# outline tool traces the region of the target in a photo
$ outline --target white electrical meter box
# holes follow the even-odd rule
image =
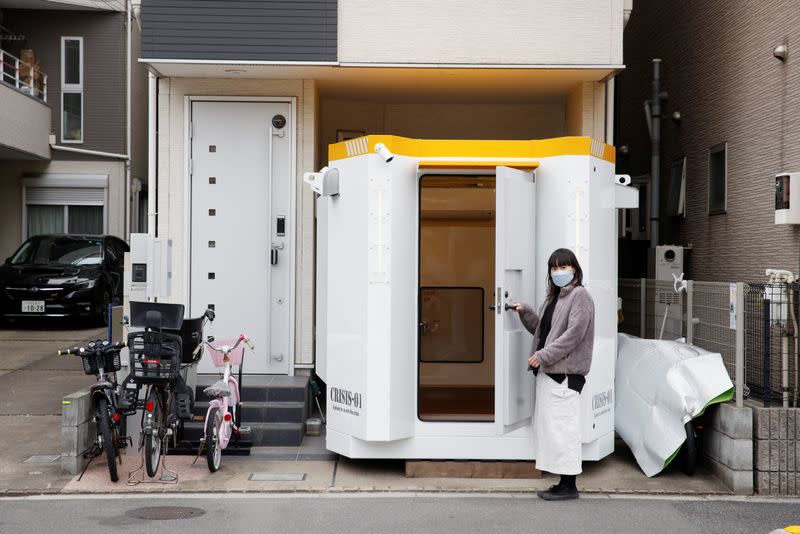
[[[775,224],[800,224],[800,173],[797,172],[793,173],[780,173],[775,176]],[[791,189],[797,190],[796,199],[791,200]]]
[[[576,253],[583,269],[583,281],[596,305],[593,360],[580,401],[583,460],[600,460],[614,449],[614,374],[617,345],[617,264],[616,207],[637,207],[638,191],[615,178],[615,148],[585,136],[537,140],[424,140],[387,136],[368,136],[329,146],[329,169],[305,180],[317,197],[317,302],[316,371],[328,386],[326,448],[350,458],[531,460],[537,457],[532,420],[535,407],[534,380],[527,367],[533,339],[521,323],[512,305],[522,301],[538,309],[545,299],[547,259],[556,248],[567,247]],[[327,183],[332,168],[338,171],[338,183]]]
[[[172,241],[164,238],[154,238],[146,234],[131,234],[130,243],[130,270],[124,274],[130,300],[142,302],[152,298],[170,297],[172,276],[171,267]]]

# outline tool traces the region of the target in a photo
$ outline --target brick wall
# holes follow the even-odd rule
[[[753,412],[754,438],[753,445],[755,469],[755,489],[759,494],[786,495],[800,495],[800,408],[755,408]]]
[[[670,164],[676,159],[687,156],[686,220],[665,219],[662,223],[662,243],[693,244],[688,260],[687,279],[763,280],[765,268],[800,269],[800,228],[774,225],[774,174],[783,171],[800,171],[800,38],[800,10],[795,2],[772,0],[745,2],[664,0],[637,3],[625,31],[624,52],[625,71],[617,77],[617,109],[616,146],[628,145],[631,152],[618,158],[618,171],[636,176],[650,173],[650,142],[642,103],[651,96],[652,57],[662,58],[663,89],[669,92],[663,120],[662,183],[666,187]],[[727,214],[708,215],[708,149],[725,141],[728,145]],[[784,64],[772,56],[772,49],[780,43],[788,43],[789,57]],[[683,116],[679,124],[669,119],[676,109]]]

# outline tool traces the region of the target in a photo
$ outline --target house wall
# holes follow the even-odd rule
[[[623,0],[590,1],[584,0],[530,0],[523,2],[504,0],[488,0],[480,2],[412,0],[397,2],[386,0],[338,0],[338,60],[342,63],[363,63],[520,64],[622,64]]]
[[[124,221],[121,215],[125,197],[124,186],[125,164],[117,160],[107,160],[103,161],[54,161],[50,162],[4,161],[0,165],[0,212],[2,216],[3,229],[0,233],[0,261],[15,251],[24,240],[22,221],[23,215],[22,178],[46,174],[103,175],[108,175],[108,186],[106,210],[107,233],[121,238],[124,234]]]
[[[601,140],[606,140],[605,122],[606,112],[605,102],[606,96],[606,84],[601,82],[586,82],[579,85],[566,96],[565,111],[565,119],[566,135],[577,136],[589,136]]]
[[[800,227],[774,225],[774,174],[784,171],[800,171],[800,57],[791,53],[800,25],[800,10],[794,4],[771,0],[755,3],[714,0],[688,3],[675,0],[637,3],[625,32],[625,70],[618,78],[617,145],[629,145],[630,153],[618,156],[618,171],[634,176],[650,172],[650,143],[642,103],[651,96],[652,58],[662,58],[662,89],[668,92],[662,131],[662,200],[665,196],[671,162],[686,155],[687,161],[686,217],[682,219],[662,218],[662,242],[694,246],[688,259],[687,278],[700,280],[763,281],[766,267],[798,271],[800,258]],[[728,145],[727,214],[708,215],[708,149],[725,141]],[[772,48],[787,42],[790,52],[785,64],[772,56]],[[670,118],[674,111],[680,111],[682,119],[678,124]]]
[[[415,138],[444,139],[531,139],[563,136],[567,134],[565,119],[565,104],[563,98],[551,98],[528,104],[483,103],[479,104],[417,103],[388,103],[322,98],[320,114],[321,126],[319,145],[320,157],[327,162],[327,148],[329,144],[337,142],[337,130],[363,131],[367,134],[389,134]]]
[[[302,183],[302,173],[317,169],[327,161],[327,144],[336,142],[337,129],[362,130],[368,133],[384,133],[422,138],[527,139],[566,136],[566,97],[543,98],[527,104],[487,103],[475,104],[417,103],[394,103],[320,98],[313,80],[224,79],[163,78],[159,80],[158,193],[158,234],[173,239],[173,301],[185,301],[185,271],[183,251],[186,245],[184,193],[185,173],[185,101],[187,96],[289,96],[297,98],[297,171],[296,178],[297,220],[295,364],[313,364],[314,260],[314,196]],[[593,106],[593,98],[581,103],[580,114],[584,112],[583,106]]]
[[[10,147],[19,152],[2,152],[9,155],[23,157],[49,158],[50,148],[48,142],[48,136],[50,132],[51,110],[46,104],[3,83],[0,87],[0,126],[0,148]]]
[[[52,110],[52,128],[57,137],[57,143],[61,144],[61,36],[83,36],[84,55],[83,72],[84,115],[83,143],[69,145],[78,148],[116,153],[125,153],[125,102],[126,66],[125,59],[126,33],[125,28],[126,14],[117,12],[51,11],[45,10],[9,10],[4,10],[5,18],[3,25],[28,38],[18,46],[32,48],[42,71],[48,76],[48,103]],[[78,154],[54,151],[51,158],[59,160],[79,160],[94,159]]]
[[[209,0],[201,2],[194,0],[173,0],[166,2],[155,0],[142,0],[142,7],[144,31],[142,53],[143,58],[244,60],[265,61],[336,61],[337,21],[337,0],[264,0],[245,2],[233,0]]]
[[[298,226],[296,230],[295,364],[311,364],[313,360],[313,324],[314,256],[313,239],[314,217],[313,193],[303,184],[302,173],[315,170],[315,147],[316,143],[315,116],[316,88],[313,80],[207,79],[176,78],[161,78],[159,82],[158,113],[159,126],[158,145],[158,217],[157,221],[158,235],[167,236],[173,241],[173,263],[172,302],[186,302],[185,286],[189,266],[185,264],[184,251],[189,243],[189,236],[185,235],[185,218],[188,207],[184,203],[186,174],[185,170],[186,96],[248,96],[293,97],[297,99],[297,152],[295,182],[296,218]]]

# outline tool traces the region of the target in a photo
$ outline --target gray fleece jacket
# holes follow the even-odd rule
[[[587,289],[582,286],[568,286],[561,289],[553,313],[550,330],[543,348],[537,351],[540,328],[540,318],[546,306],[550,301],[549,296],[542,305],[538,314],[529,306],[524,303],[518,315],[523,325],[534,337],[531,354],[536,353],[540,362],[540,371],[550,374],[557,374],[561,373],[587,375],[591,366],[594,336],[594,302]]]

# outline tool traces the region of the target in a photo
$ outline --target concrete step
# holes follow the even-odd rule
[[[243,401],[241,405],[242,409],[242,419],[245,425],[251,422],[272,422],[303,423],[306,419],[306,404],[302,402],[265,402]],[[193,412],[196,415],[205,416],[209,405],[209,401],[195,401]]]
[[[305,423],[262,422],[249,423],[245,422],[244,425],[249,426],[251,430],[249,438],[253,446],[266,446],[270,447],[281,446],[297,446],[301,445],[305,431]],[[203,424],[205,423],[201,422],[188,422],[184,424],[184,430],[181,439],[188,441],[195,441],[202,438],[204,433]]]
[[[244,377],[240,388],[243,401],[260,402],[306,402],[308,395],[308,377],[296,376],[253,375]],[[217,375],[198,375],[195,399],[206,400],[206,396],[202,390],[219,379]]]

